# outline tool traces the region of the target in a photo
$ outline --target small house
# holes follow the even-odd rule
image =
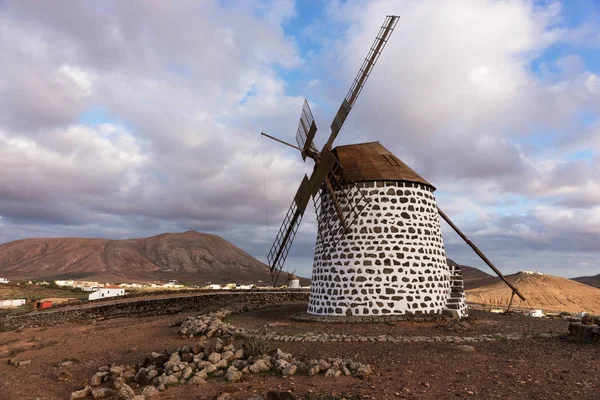
[[[545,316],[542,310],[540,309],[535,309],[528,313],[527,315],[531,317],[540,318]]]
[[[26,299],[11,299],[7,300],[0,300],[0,308],[12,308],[19,307],[25,305],[26,301]]]
[[[88,300],[96,300],[105,298],[123,296],[125,293],[125,289],[117,286],[109,286],[100,288],[96,291],[88,295]]]

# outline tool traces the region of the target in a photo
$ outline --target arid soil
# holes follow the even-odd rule
[[[269,390],[291,390],[297,398],[326,398],[319,396],[344,394],[350,398],[379,399],[415,398],[422,399],[600,399],[600,346],[575,343],[558,335],[567,332],[568,324],[561,320],[535,319],[517,315],[506,316],[473,311],[476,321],[460,330],[449,330],[434,323],[399,322],[391,324],[327,324],[292,321],[290,316],[305,309],[305,305],[297,304],[257,310],[228,317],[227,322],[260,332],[275,332],[283,334],[314,332],[345,334],[433,337],[438,336],[478,337],[485,334],[520,334],[521,339],[506,339],[469,343],[473,348],[461,348],[459,344],[446,342],[337,342],[317,343],[271,342],[272,347],[279,347],[297,357],[306,359],[334,357],[350,358],[373,366],[376,373],[367,380],[348,377],[333,378],[300,376],[285,378],[273,375],[247,375],[241,383],[227,383],[221,378],[211,378],[201,388],[189,385],[167,388],[157,399],[210,399],[224,391],[231,392],[233,399],[246,399],[253,394],[263,394]],[[68,399],[71,392],[81,388],[100,366],[113,363],[136,364],[153,351],[161,351],[192,343],[194,339],[182,339],[169,324],[199,312],[169,316],[113,319],[82,325],[27,329],[0,333],[0,399]],[[73,364],[59,369],[73,375],[68,381],[57,380],[58,363],[73,359]],[[31,364],[17,367],[7,364],[10,357],[19,360],[32,360]]]

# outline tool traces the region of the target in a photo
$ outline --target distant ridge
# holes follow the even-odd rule
[[[465,289],[469,289],[471,288],[480,286],[480,282],[484,285],[491,283],[489,282],[494,282],[494,279],[499,279],[477,268],[469,266],[463,265],[459,265],[463,273],[463,277]],[[447,258],[448,265],[457,265],[457,263],[451,259]]]
[[[267,266],[224,239],[215,235],[189,231],[182,233],[167,233],[147,238],[119,240],[78,238],[24,239],[0,245],[0,276],[11,279],[44,279],[71,278],[113,283],[122,282],[143,282],[176,280],[193,284],[201,284],[208,281],[215,283],[236,282],[254,282],[261,279],[265,284],[270,284],[271,278]],[[279,285],[285,283],[280,279]]]
[[[572,280],[591,286],[598,288],[600,288],[600,274],[593,276],[588,276],[572,278]]]

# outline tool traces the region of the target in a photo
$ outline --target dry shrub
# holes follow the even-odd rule
[[[262,338],[258,337],[249,337],[251,338],[246,338],[242,346],[245,355],[250,356],[260,356],[266,354],[270,351],[270,345],[268,341]]]

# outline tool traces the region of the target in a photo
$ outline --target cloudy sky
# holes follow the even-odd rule
[[[386,14],[402,15],[396,30],[340,135],[337,144],[378,140],[437,187],[438,204],[504,272],[538,268],[543,272],[563,276],[600,274],[600,3],[593,1],[320,1],[265,0],[259,1],[59,1],[45,2],[0,0],[0,243],[28,237],[142,237],[191,229],[218,234],[263,260],[303,174],[313,169],[294,151],[259,136],[262,130],[292,142],[303,100],[308,97],[319,128],[316,143],[320,147],[329,133],[329,126]],[[316,231],[314,216],[307,213],[286,267],[309,277]],[[486,268],[446,225],[443,229],[448,256],[459,262]]]

